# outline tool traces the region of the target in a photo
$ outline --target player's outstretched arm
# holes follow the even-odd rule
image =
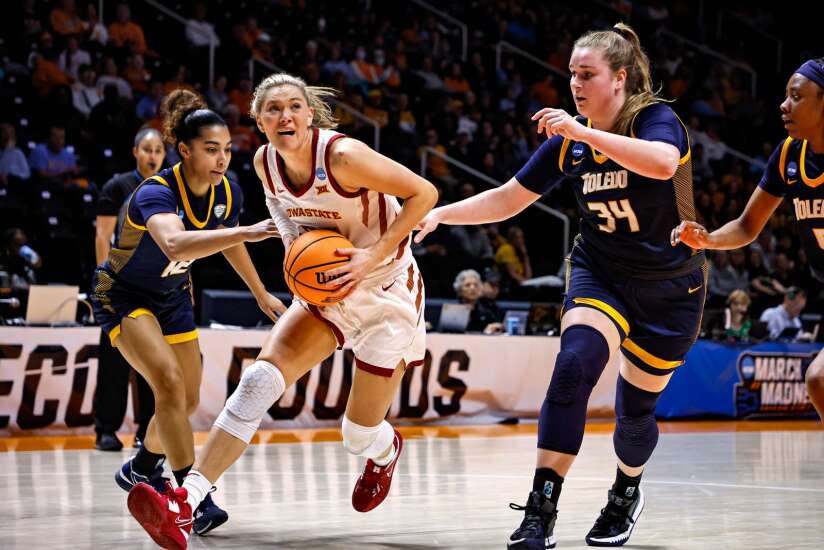
[[[277,235],[277,228],[272,220],[265,220],[251,226],[241,226],[232,228],[201,231],[187,231],[179,217],[175,214],[168,212],[152,215],[145,224],[149,233],[167,257],[172,261],[199,259],[216,253],[246,241],[259,241]]]
[[[437,202],[438,194],[434,186],[402,165],[376,152],[358,140],[346,138],[333,142],[330,158],[330,168],[339,184],[350,189],[364,188],[400,198],[404,201],[401,211],[379,240],[368,249],[339,249],[339,253],[350,257],[350,261],[345,265],[327,272],[328,277],[342,276],[333,282],[342,286],[341,291],[345,292],[364,277],[398,247],[401,241],[409,235],[419,222]]]
[[[522,186],[515,178],[511,178],[508,182],[500,187],[482,192],[467,199],[434,209],[418,224],[418,232],[415,237],[415,242],[420,243],[426,235],[435,229],[441,223],[452,225],[473,225],[498,222],[509,218],[519,213],[542,196]]]
[[[772,214],[781,202],[782,198],[773,195],[759,187],[755,190],[743,212],[738,218],[729,222],[710,234],[703,226],[695,222],[685,221],[672,230],[671,243],[675,247],[680,241],[694,249],[735,249],[749,244],[757,237]]]

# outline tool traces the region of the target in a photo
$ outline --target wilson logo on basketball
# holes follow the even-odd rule
[[[327,185],[320,185],[315,187],[316,191],[318,195],[325,193],[329,193],[330,192]]]
[[[319,271],[315,273],[317,284],[325,284],[341,277],[342,274],[331,276],[327,276],[325,272]]]

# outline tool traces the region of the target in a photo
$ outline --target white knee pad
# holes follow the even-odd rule
[[[265,361],[258,360],[243,371],[239,385],[229,398],[214,425],[249,444],[265,413],[282,394],[285,390],[285,381],[281,372],[275,365]]]
[[[349,453],[367,458],[373,459],[382,456],[392,444],[394,439],[394,430],[390,424],[384,420],[379,425],[372,427],[367,427],[359,425],[351,421],[344,415],[342,426],[343,445]]]

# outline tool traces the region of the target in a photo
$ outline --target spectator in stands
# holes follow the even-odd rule
[[[136,104],[136,117],[143,121],[149,121],[158,117],[158,112],[163,95],[163,84],[156,80],[149,83],[148,93]]]
[[[251,101],[253,96],[252,82],[246,75],[240,78],[237,87],[231,90],[228,95],[229,102],[237,107],[242,115],[247,116],[250,110]]]
[[[232,138],[232,149],[233,153],[250,153],[255,151],[261,144],[260,140],[256,132],[252,128],[241,123],[241,114],[239,109],[233,104],[228,104],[224,111],[225,120],[230,134]]]
[[[163,84],[163,95],[166,96],[175,90],[180,89],[185,89],[191,91],[195,91],[194,87],[189,82],[189,71],[188,66],[184,63],[180,63],[176,68],[172,77]]]
[[[23,290],[36,283],[35,269],[39,268],[42,264],[41,258],[27,243],[27,237],[21,228],[8,228],[3,234],[3,247],[0,251],[0,271],[4,271],[10,279],[10,287],[14,289]]]
[[[147,46],[143,30],[141,26],[131,20],[131,16],[130,9],[127,3],[120,3],[116,9],[116,21],[111,24],[108,29],[110,42],[116,49],[125,49],[127,53],[131,53],[146,54],[150,52]]]
[[[133,54],[128,59],[127,67],[123,71],[123,78],[138,95],[144,94],[148,88],[148,84],[152,77],[151,73],[146,68],[144,58],[141,54]]]
[[[79,71],[82,66],[91,64],[91,56],[88,52],[80,48],[78,38],[74,36],[69,36],[65,50],[58,56],[58,67],[65,73],[75,80],[79,77]]]
[[[135,135],[132,153],[135,159],[135,168],[128,172],[114,175],[102,188],[97,207],[95,248],[96,264],[100,265],[105,261],[111,248],[113,236],[120,233],[118,225],[120,212],[128,198],[141,182],[162,169],[165,151],[160,132],[153,129],[142,129]],[[97,376],[93,405],[97,449],[105,451],[119,451],[123,446],[116,433],[123,421],[126,409],[129,379],[132,369],[117,349],[113,348],[107,333],[101,330]],[[135,371],[138,392],[136,421],[138,425],[135,440],[136,448],[145,439],[146,431],[154,410],[154,397],[143,377]]]
[[[727,299],[725,312],[724,325],[724,333],[725,339],[733,341],[745,341],[749,340],[749,332],[752,325],[752,321],[748,314],[751,303],[751,299],[745,290],[737,289],[731,292]]]
[[[749,275],[745,267],[745,257],[743,251],[739,249],[734,251],[736,256],[736,265],[732,266],[731,259],[732,252],[724,250],[713,251],[708,283],[708,300],[710,307],[718,307],[724,303],[732,291],[749,289]]]
[[[49,135],[47,141],[36,146],[30,155],[29,162],[32,170],[42,182],[69,183],[79,171],[74,153],[67,148],[65,142],[66,131],[64,127],[52,126],[49,130]]]
[[[107,85],[103,91],[103,100],[93,109],[89,118],[89,129],[95,142],[101,145],[110,151],[110,155],[120,166],[130,157],[131,143],[131,137],[134,133],[136,126],[132,109],[125,106],[118,94],[117,88],[113,85]]]
[[[460,63],[455,62],[451,64],[449,73],[443,81],[445,90],[454,95],[462,95],[471,90],[470,84],[464,75]]]
[[[93,108],[102,100],[102,96],[96,82],[97,78],[94,68],[90,65],[82,65],[79,70],[79,79],[72,86],[72,90],[73,104],[76,110],[88,118]]]
[[[369,91],[368,95],[369,101],[363,111],[366,116],[376,122],[380,128],[384,128],[388,123],[388,111],[383,108],[382,101],[383,95],[379,89],[374,89]]]
[[[332,43],[330,51],[329,58],[321,66],[323,76],[328,79],[332,79],[336,73],[341,73],[345,76],[347,83],[354,78],[350,64],[343,59],[341,42],[337,41]]]
[[[131,100],[133,97],[132,87],[125,79],[119,76],[118,67],[113,57],[109,56],[104,58],[103,63],[103,74],[97,79],[97,85],[101,96],[105,96],[104,91],[106,87],[111,86],[115,87],[120,98]]]
[[[89,2],[87,6],[88,28],[88,38],[87,47],[94,46],[95,52],[103,48],[109,41],[109,33],[105,26],[99,19],[95,3]]]
[[[768,328],[771,339],[804,339],[809,336],[802,332],[800,314],[806,306],[807,295],[805,291],[797,287],[790,287],[784,295],[783,303],[779,305],[764,311],[760,317],[761,321],[767,323]]]
[[[480,225],[457,225],[453,226],[449,226],[449,230],[457,246],[456,252],[465,256],[465,262],[477,266],[487,263],[491,263],[494,257],[494,252],[484,226]],[[475,187],[470,183],[466,182],[459,186],[458,200],[462,200],[470,197],[476,194]]]
[[[511,226],[507,232],[507,239],[502,241],[495,253],[495,261],[500,267],[502,272],[508,279],[511,284],[518,285],[523,281],[533,277],[530,258],[526,246],[524,232],[519,226]]]
[[[30,168],[24,154],[16,144],[16,131],[14,126],[6,121],[0,124],[0,186],[4,186],[8,184],[10,180],[28,180],[31,175]]]
[[[448,184],[454,184],[456,181],[452,174],[446,161],[439,156],[430,153],[427,158],[427,173],[428,177],[437,179]],[[447,150],[440,142],[438,133],[435,129],[431,128],[426,131],[426,143],[418,149],[418,157],[422,156],[425,146],[433,149],[439,153],[445,155]]]
[[[786,252],[782,251],[775,254],[775,263],[772,275],[776,282],[783,287],[781,290],[786,289],[796,284],[795,275],[794,262],[788,256]]]
[[[428,91],[439,91],[444,89],[444,83],[440,76],[435,72],[433,60],[431,56],[425,56],[422,61],[421,68],[416,71],[417,76],[422,80],[423,88]]]
[[[454,289],[458,297],[460,303],[471,305],[472,308],[466,332],[482,332],[486,334],[496,334],[502,332],[502,314],[494,301],[484,298],[482,294],[482,281],[479,273],[472,269],[467,269],[458,273],[453,284]]]
[[[78,15],[76,9],[75,0],[60,0],[60,7],[56,7],[51,11],[49,19],[50,25],[53,31],[61,36],[80,35],[86,31],[88,25]]]
[[[224,75],[219,75],[207,93],[206,98],[210,106],[210,108],[216,112],[223,112],[229,102],[229,98],[227,92],[228,78]]]
[[[62,71],[59,67],[56,61],[56,57],[53,50],[49,49],[40,54],[36,54],[33,61],[34,65],[34,69],[32,73],[32,86],[41,98],[48,96],[52,89],[58,86],[71,85],[72,81],[71,77]]]
[[[207,48],[213,43],[216,47],[220,45],[220,40],[214,29],[214,25],[205,19],[207,11],[205,2],[196,2],[194,8],[194,13],[193,18],[189,19],[186,24],[185,31],[186,38],[192,47],[198,49]]]

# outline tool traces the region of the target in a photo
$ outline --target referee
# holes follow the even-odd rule
[[[113,235],[119,234],[119,228],[123,221],[125,210],[121,211],[128,198],[140,183],[160,170],[164,161],[165,151],[160,132],[151,128],[143,128],[136,134],[134,141],[133,154],[136,160],[136,168],[130,172],[114,175],[103,187],[97,205],[95,251],[98,266],[105,261],[112,245]],[[97,378],[93,404],[96,436],[96,449],[104,451],[120,451],[123,446],[116,433],[123,421],[126,410],[129,380],[132,369],[116,348],[112,347],[108,334],[101,330]],[[141,375],[134,371],[136,392],[132,395],[135,402],[135,421],[138,426],[135,438],[135,446],[139,446],[144,438],[148,424],[154,412],[154,398],[151,389]]]

